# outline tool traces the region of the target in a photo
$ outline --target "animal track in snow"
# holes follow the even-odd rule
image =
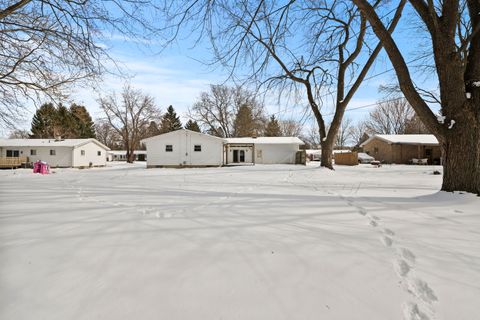
[[[370,220],[369,223],[369,225],[373,227],[377,227],[378,225],[378,223],[374,220]]]

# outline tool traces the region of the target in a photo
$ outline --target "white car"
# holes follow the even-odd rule
[[[371,156],[366,153],[358,153],[358,162],[364,164],[369,164],[370,162],[375,160],[374,157]]]

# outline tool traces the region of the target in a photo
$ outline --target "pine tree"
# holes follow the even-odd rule
[[[188,120],[188,121],[185,126],[185,130],[186,129],[197,132],[201,132],[200,128],[197,122],[196,121]]]
[[[55,120],[54,127],[54,137],[57,138],[68,139],[77,138],[76,125],[76,120],[68,108],[60,104],[56,110]]]
[[[270,137],[277,137],[282,135],[281,133],[281,129],[277,119],[276,119],[274,115],[273,114],[270,118],[270,120],[267,124],[265,131],[265,136]]]
[[[146,138],[154,136],[161,134],[161,132],[159,128],[158,127],[157,123],[155,121],[151,121],[148,126],[146,130],[146,134],[145,136]]]
[[[54,130],[56,121],[57,113],[56,109],[52,103],[46,103],[41,106],[36,112],[32,120],[31,131],[32,133],[31,138],[55,138],[55,134]]]
[[[167,109],[167,111],[163,116],[161,120],[161,124],[160,131],[161,133],[165,133],[181,129],[182,125],[180,119],[177,115],[173,107],[173,106],[170,105]]]
[[[70,107],[70,112],[75,122],[73,125],[74,127],[74,138],[96,138],[95,129],[94,123],[89,113],[85,107],[80,105],[72,104]]]
[[[251,109],[248,105],[243,105],[239,107],[234,123],[234,133],[236,137],[250,137],[255,135],[255,125]]]

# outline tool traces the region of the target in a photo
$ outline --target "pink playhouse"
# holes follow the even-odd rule
[[[42,161],[39,160],[34,163],[33,169],[33,173],[48,174],[49,174],[49,166],[46,162]]]

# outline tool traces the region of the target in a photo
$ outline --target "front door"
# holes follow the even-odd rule
[[[239,162],[244,163],[245,161],[245,152],[244,150],[240,150],[239,153]]]
[[[239,161],[239,150],[233,150],[233,161],[234,163],[238,163]]]

